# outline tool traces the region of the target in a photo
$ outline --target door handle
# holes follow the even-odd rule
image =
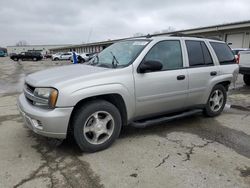
[[[177,75],[177,80],[184,80],[185,79],[185,75],[179,75],[178,77]]]
[[[216,76],[217,74],[217,72],[215,71],[213,71],[211,72],[210,73],[211,76]]]

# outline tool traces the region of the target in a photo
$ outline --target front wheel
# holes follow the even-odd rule
[[[244,74],[243,77],[243,79],[246,85],[250,86],[250,75],[248,75]]]
[[[227,98],[226,90],[224,86],[220,85],[216,85],[212,90],[208,99],[206,106],[204,110],[204,114],[207,116],[212,117],[219,115],[223,110],[225,106]]]
[[[78,145],[82,151],[90,152],[94,152],[102,150],[108,148],[118,137],[120,133],[122,122],[120,113],[118,109],[112,104],[106,101],[102,100],[95,100],[97,101],[92,101],[85,104],[77,111],[74,117],[73,123],[74,129],[74,137]]]
[[[78,58],[78,63],[85,63],[85,59],[81,58]]]

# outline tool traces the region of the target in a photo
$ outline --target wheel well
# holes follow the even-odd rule
[[[218,85],[223,85],[225,88],[227,92],[229,88],[231,82],[229,81],[225,81],[215,84]]]
[[[84,103],[98,99],[105,100],[111,103],[115,106],[116,106],[119,111],[121,115],[122,121],[122,126],[127,125],[127,112],[125,103],[121,95],[117,94],[105,94],[107,95],[103,95],[95,96],[83,99],[76,104],[71,114],[70,120],[69,123],[68,132],[67,136],[68,135],[73,133],[73,124],[74,116],[76,113],[76,112]]]

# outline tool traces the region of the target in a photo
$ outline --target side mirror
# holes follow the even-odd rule
[[[161,62],[160,61],[150,60],[149,61],[145,61],[141,63],[138,70],[140,73],[151,72],[155,71],[159,71],[161,70],[163,66]]]

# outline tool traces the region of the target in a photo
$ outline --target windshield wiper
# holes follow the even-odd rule
[[[111,50],[110,52],[113,58],[112,60],[112,64],[113,68],[116,68],[119,63],[119,62],[116,57],[112,52]]]
[[[97,65],[99,62],[99,58],[97,53],[96,56],[92,58],[88,64],[91,65]],[[91,60],[92,60],[92,61],[91,62]]]

